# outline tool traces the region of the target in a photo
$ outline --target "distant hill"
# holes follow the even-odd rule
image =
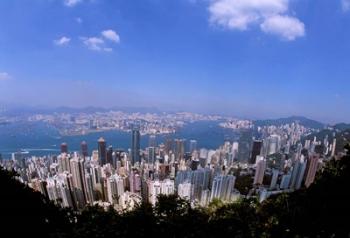
[[[322,123],[305,117],[297,116],[291,116],[291,117],[275,119],[259,120],[254,121],[254,125],[259,126],[268,126],[273,125],[278,126],[286,124],[290,124],[294,122],[298,122],[299,124],[309,128],[316,129],[320,130],[325,128],[325,124]]]
[[[325,129],[315,133],[313,133],[307,136],[302,139],[302,144],[304,144],[305,140],[312,140],[316,137],[316,141],[321,141],[323,144],[324,139],[328,136],[328,142],[332,144],[334,137],[336,140],[336,153],[338,152],[342,152],[345,145],[349,143],[350,143],[350,128],[341,131],[333,129]]]
[[[336,125],[332,126],[335,130],[342,131],[349,129],[350,129],[350,124],[344,123],[337,123],[339,124],[334,124]]]

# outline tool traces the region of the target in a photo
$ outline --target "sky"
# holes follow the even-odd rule
[[[272,118],[294,115],[302,115],[325,122],[350,122],[350,0],[113,0],[0,0],[0,102],[30,105],[83,107],[88,106],[121,106],[156,107],[162,110],[179,110],[230,115],[251,118]]]

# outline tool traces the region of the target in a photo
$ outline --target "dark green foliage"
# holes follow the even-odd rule
[[[330,160],[321,173],[317,175],[316,182],[309,187],[290,194],[282,194],[269,198],[260,205],[256,200],[244,199],[232,204],[225,204],[220,201],[213,201],[208,208],[199,208],[193,209],[187,201],[175,196],[159,196],[157,205],[153,207],[148,203],[141,204],[132,211],[117,214],[112,208],[106,211],[98,207],[88,207],[79,214],[59,209],[49,202],[39,194],[34,192],[17,181],[11,172],[0,170],[0,181],[4,192],[1,197],[1,218],[6,222],[1,224],[2,233],[9,232],[26,235],[30,233],[36,235],[46,237],[156,237],[182,237],[246,237],[251,238],[266,237],[350,237],[350,206],[348,193],[350,178],[350,156],[346,155],[340,160]],[[18,229],[11,230],[11,224]]]
[[[251,175],[247,174],[245,175],[239,175],[236,177],[235,186],[235,187],[241,194],[246,195],[249,193],[250,189],[254,188],[253,187],[253,184],[254,180]]]
[[[10,234],[14,237],[26,235],[38,237],[55,237],[55,235],[66,233],[71,231],[70,220],[72,212],[69,210],[63,210],[58,208],[47,199],[37,192],[33,192],[33,190],[20,182],[16,178],[16,172],[3,170],[0,166],[0,186],[1,190],[0,203],[1,232]],[[58,237],[64,237],[62,234]]]

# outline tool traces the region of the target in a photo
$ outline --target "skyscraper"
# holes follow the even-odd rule
[[[98,141],[98,153],[99,161],[100,165],[102,165],[106,164],[106,141],[101,137]]]
[[[106,163],[108,163],[112,165],[113,165],[113,147],[110,145],[107,150],[106,155]]]
[[[140,155],[140,133],[139,126],[134,125],[132,129],[132,141],[131,156],[131,160],[133,166],[136,162],[140,163],[141,162]]]
[[[155,147],[148,147],[147,149],[148,154],[147,156],[149,165],[150,164],[154,164],[155,160]]]
[[[253,143],[251,156],[249,162],[251,164],[255,164],[256,160],[256,157],[261,154],[261,152],[262,144],[263,144],[261,140],[254,140]]]
[[[180,139],[176,139],[175,142],[175,160],[180,160],[184,159],[185,150],[184,145],[184,140]]]
[[[254,184],[260,184],[260,186],[263,182],[264,174],[265,174],[266,164],[266,159],[262,156],[258,156],[257,159],[256,166],[256,170],[254,180]]]
[[[81,154],[83,157],[87,157],[88,155],[88,147],[86,142],[84,141],[82,142],[81,143]]]
[[[308,162],[308,166],[307,173],[305,181],[305,186],[308,187],[314,182],[312,181],[314,181],[318,166],[319,156],[318,154],[314,154],[310,156]]]
[[[231,195],[233,191],[235,182],[235,176],[231,175],[222,175],[214,178],[213,181],[211,193],[211,200],[213,200],[215,198],[222,199],[220,200],[226,201],[230,201]]]
[[[67,143],[62,143],[60,147],[61,151],[61,153],[68,153],[68,147]]]
[[[298,159],[294,162],[293,171],[292,169],[290,188],[293,189],[300,189],[302,182],[303,181],[306,167],[306,162],[304,159],[304,155],[301,155],[300,159]]]
[[[190,140],[189,148],[189,152],[192,153],[196,150],[197,150],[197,141],[195,140]]]

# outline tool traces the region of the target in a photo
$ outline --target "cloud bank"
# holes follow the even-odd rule
[[[305,35],[305,28],[304,23],[297,18],[293,16],[288,15],[289,9],[289,0],[213,0],[210,4],[209,8],[210,18],[210,23],[232,30],[236,30],[245,31],[254,26],[259,26],[264,33],[275,35],[284,40],[291,41],[297,38]]]

